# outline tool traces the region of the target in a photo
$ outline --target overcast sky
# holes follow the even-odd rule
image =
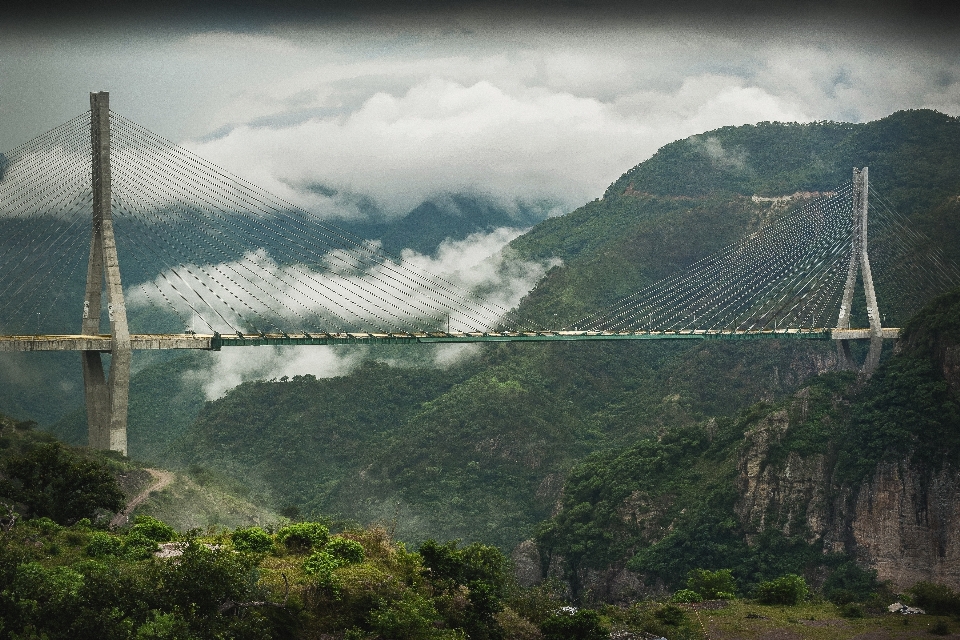
[[[670,141],[718,127],[763,121],[874,120],[900,109],[931,108],[960,117],[960,37],[951,20],[891,4],[859,24],[852,19],[861,3],[843,14],[817,7],[737,13],[689,6],[675,14],[626,11],[600,4],[552,12],[546,4],[526,14],[480,3],[461,3],[462,10],[423,10],[401,15],[374,7],[358,13],[347,10],[259,12],[231,13],[222,5],[172,20],[156,14],[130,20],[118,10],[97,26],[78,13],[56,23],[40,12],[0,25],[0,150],[10,149],[86,110],[90,90],[110,90],[113,110],[280,195],[317,206],[317,185],[338,195],[331,200],[340,216],[357,215],[347,194],[371,196],[387,214],[401,214],[437,193],[469,191],[489,195],[505,203],[537,202],[559,213],[600,196],[608,183]]]

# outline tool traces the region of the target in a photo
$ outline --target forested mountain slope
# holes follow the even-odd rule
[[[391,522],[402,539],[419,540],[428,537],[478,539],[508,548],[532,534],[538,521],[551,515],[570,467],[588,452],[620,450],[651,434],[692,428],[713,416],[729,416],[758,401],[775,402],[793,392],[809,377],[835,368],[834,344],[761,341],[740,343],[662,344],[643,343],[493,345],[442,370],[369,364],[339,378],[317,380],[306,378],[245,384],[205,407],[179,440],[164,443],[162,433],[149,435],[153,452],[171,446],[165,462],[221,469],[269,493],[277,505],[359,519]],[[802,196],[787,204],[751,199],[752,194],[782,195],[804,190],[827,190],[848,179],[852,166],[869,165],[875,189],[955,260],[960,256],[960,122],[941,113],[902,112],[871,124],[770,124],[722,129],[669,145],[615,182],[603,197],[566,216],[545,220],[508,249],[523,258],[561,257],[564,261],[521,303],[520,312],[552,324],[565,324],[742,237],[745,233],[805,202]],[[131,421],[131,444],[137,440],[137,429],[162,425],[162,419]],[[894,295],[880,281],[881,306]],[[883,251],[883,237],[872,240],[872,250]],[[148,403],[162,413],[162,402]]]
[[[732,418],[720,418],[641,440],[626,450],[594,454],[574,468],[564,488],[561,511],[538,529],[539,553],[527,548],[527,563],[540,563],[567,580],[581,598],[616,599],[680,584],[691,568],[732,569],[741,586],[786,573],[805,573],[815,585],[827,578],[826,590],[852,587],[843,582],[865,579],[849,562],[854,558],[900,591],[921,580],[960,586],[960,332],[960,288],[936,299],[907,325],[899,351],[868,381],[849,373],[822,375],[784,401],[754,405]]]

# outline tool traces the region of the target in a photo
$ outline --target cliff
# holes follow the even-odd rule
[[[850,554],[863,566],[876,570],[878,579],[890,582],[895,590],[901,591],[922,580],[960,587],[960,489],[960,469],[955,465],[945,465],[937,471],[915,462],[907,455],[900,459],[878,463],[871,478],[855,486],[837,482],[830,455],[820,453],[804,457],[791,452],[782,464],[768,464],[773,446],[789,427],[785,410],[772,414],[746,435],[745,446],[738,462],[738,500],[734,509],[749,539],[773,527],[787,536],[800,532],[811,543],[823,542],[824,551]]]
[[[567,581],[576,596],[614,601],[681,585],[690,568],[732,568],[744,588],[783,573],[804,573],[816,587],[848,589],[841,576],[868,576],[871,571],[898,591],[924,580],[960,588],[960,293],[959,288],[934,300],[907,324],[893,356],[869,379],[848,372],[816,376],[790,398],[775,404],[759,403],[732,418],[712,420],[695,428],[664,430],[624,451],[593,456],[573,470],[565,486],[559,512],[541,527],[537,539],[542,567]],[[517,557],[522,560],[527,582],[535,572],[529,543]]]

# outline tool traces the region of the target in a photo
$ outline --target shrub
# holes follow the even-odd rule
[[[930,628],[930,633],[934,635],[939,635],[944,636],[949,635],[951,631],[949,625],[946,620],[940,619]]]
[[[340,537],[335,537],[329,541],[326,546],[326,550],[330,555],[342,560],[344,564],[355,564],[363,562],[364,558],[364,550],[361,544],[353,540]]]
[[[150,558],[158,550],[158,546],[157,542],[138,531],[133,531],[125,537],[121,550],[124,556],[132,560],[138,560]]]
[[[329,537],[329,529],[322,524],[314,522],[302,522],[288,525],[280,529],[277,533],[277,539],[289,549],[305,551],[325,545]]]
[[[335,538],[328,543],[326,548],[313,553],[303,562],[303,570],[306,574],[315,576],[318,585],[328,587],[336,587],[338,583],[333,576],[333,571],[341,567],[352,564],[360,564],[364,558],[363,547],[357,542],[342,538]]]
[[[382,638],[400,638],[414,640],[442,637],[433,623],[439,617],[431,600],[411,590],[403,591],[401,598],[390,601],[383,601],[369,616],[371,629]]]
[[[960,615],[960,595],[947,586],[928,582],[920,581],[907,591],[912,597],[913,604],[924,609],[928,614],[937,615]]]
[[[797,605],[807,597],[809,590],[803,577],[793,574],[788,574],[774,580],[762,583],[756,588],[755,596],[758,602],[766,604]]]
[[[688,589],[700,594],[703,599],[711,600],[718,599],[730,599],[737,589],[736,584],[730,569],[722,569],[715,571],[700,569],[695,569],[688,572],[687,585]]]
[[[544,640],[604,640],[609,638],[609,632],[602,626],[599,615],[593,610],[580,609],[573,613],[560,612],[546,619],[541,626],[541,630]]]
[[[267,553],[273,546],[273,538],[258,526],[246,528],[240,528],[234,531],[231,537],[234,547],[237,551],[255,553]]]
[[[696,591],[689,589],[681,589],[674,593],[671,601],[675,603],[692,603],[701,602],[703,598]]]
[[[877,580],[876,571],[872,570],[864,570],[852,561],[847,561],[837,567],[828,577],[823,585],[823,595],[833,603],[841,606],[850,602],[863,602],[869,599],[875,593],[883,587]]]
[[[665,624],[672,626],[680,626],[686,620],[686,614],[682,609],[672,604],[668,604],[654,612],[655,617]]]
[[[122,547],[122,542],[116,537],[107,533],[101,532],[94,532],[91,536],[89,541],[85,549],[85,553],[92,557],[101,557],[119,554]]]
[[[147,515],[141,515],[136,517],[131,531],[158,543],[171,541],[175,539],[177,535],[175,530],[171,527],[163,522]]]
[[[63,529],[63,527],[47,517],[39,517],[28,521],[30,526],[42,533],[48,535],[57,533]]]
[[[855,619],[864,618],[865,614],[863,608],[853,602],[848,602],[840,607],[840,612],[843,617]]]

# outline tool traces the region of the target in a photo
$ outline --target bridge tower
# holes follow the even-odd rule
[[[88,443],[91,448],[127,453],[127,417],[130,371],[132,351],[120,274],[117,250],[112,221],[111,190],[109,93],[105,92],[90,93],[91,117],[92,172],[93,201],[91,242],[82,319],[81,335],[100,335],[103,291],[105,287],[111,338],[109,376],[105,375],[101,352],[96,350],[81,352],[88,425]]]
[[[849,263],[842,302],[836,329],[850,329],[851,313],[858,272],[862,276],[870,331],[870,349],[863,368],[866,374],[871,374],[879,362],[883,336],[881,322],[868,254],[867,232],[868,226],[868,199],[869,191],[868,166],[861,169],[853,168],[853,189],[852,228]],[[855,367],[849,340],[839,340],[838,351],[843,369],[851,369]]]

